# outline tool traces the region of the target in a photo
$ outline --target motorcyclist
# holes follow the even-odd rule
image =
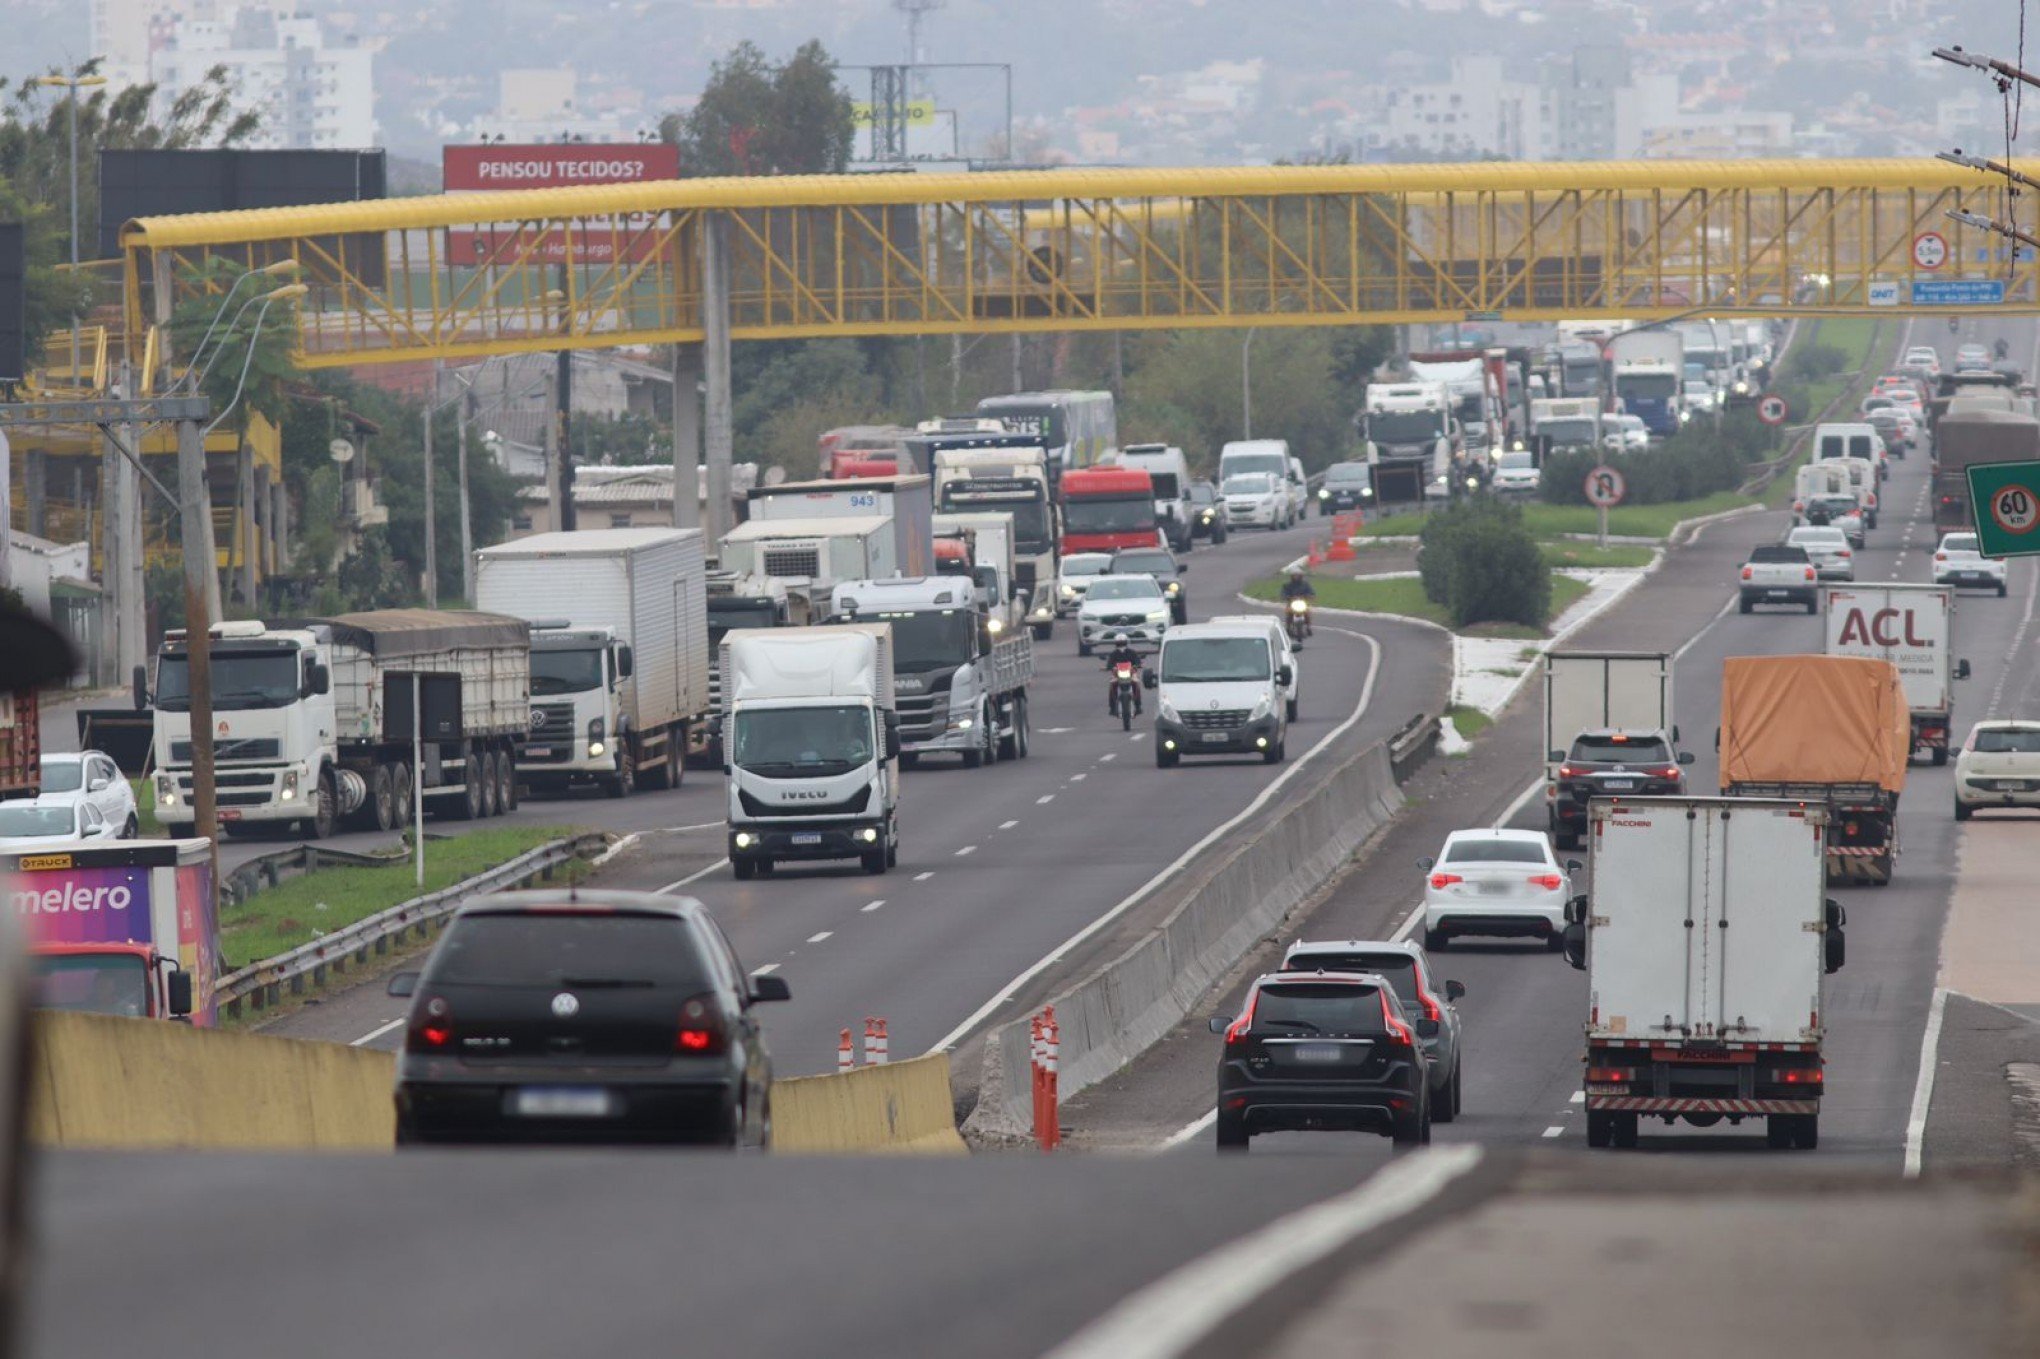
[[[1993,350],[1996,360],[2003,361],[2008,357],[2009,351],[2008,341],[1999,337],[1994,344]]]
[[[1281,595],[1286,609],[1292,600],[1303,599],[1309,604],[1314,604],[1316,590],[1302,570],[1293,570],[1281,588]],[[1306,635],[1310,630],[1310,615],[1307,607],[1303,622]]]
[[[1130,665],[1137,677],[1142,665],[1142,654],[1133,647],[1127,634],[1122,632],[1114,635],[1112,651],[1107,655],[1106,666],[1109,675],[1113,676],[1108,691],[1108,712],[1116,715],[1117,683],[1116,671],[1121,664]],[[1140,714],[1142,707],[1141,687],[1137,681],[1132,688],[1136,715]]]

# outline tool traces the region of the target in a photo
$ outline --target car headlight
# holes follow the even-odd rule
[[[179,802],[179,792],[176,777],[166,774],[157,776],[156,785],[158,804],[163,807],[176,807]]]
[[[1325,499],[1330,497],[1331,493],[1329,489],[1320,488],[1317,494],[1320,499]]]
[[[1250,714],[1250,721],[1260,720],[1268,716],[1272,710],[1272,700],[1264,694],[1256,703]]]
[[[1075,586],[1067,583],[1059,584],[1060,593],[1067,598],[1074,598],[1078,592]]]
[[[285,801],[294,800],[299,784],[298,770],[292,769],[285,772],[281,781],[280,800]]]
[[[1163,720],[1174,722],[1179,720],[1177,711],[1172,703],[1168,699],[1164,698],[1158,701],[1158,714]]]
[[[1148,623],[1152,625],[1165,624],[1168,618],[1168,612],[1164,609],[1149,612],[1146,616]]]

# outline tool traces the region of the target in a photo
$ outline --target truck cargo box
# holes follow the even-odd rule
[[[1893,795],[1903,791],[1911,746],[1911,720],[1898,669],[1887,661],[1855,656],[1730,657],[1724,664],[1720,732],[1720,781],[1725,791],[1748,785],[1869,785]]]

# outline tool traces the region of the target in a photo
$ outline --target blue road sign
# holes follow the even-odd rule
[[[1940,279],[1914,281],[1912,285],[1912,303],[1917,306],[1969,306],[2002,304],[2005,300],[2005,281],[2000,279]]]

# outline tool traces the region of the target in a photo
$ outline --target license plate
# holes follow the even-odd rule
[[[533,746],[527,745],[522,753],[530,757],[549,757],[553,752],[550,746]]]
[[[1200,734],[1200,740],[1207,743],[1221,743],[1229,740],[1229,733],[1221,732],[1206,732]]]
[[[614,1099],[610,1091],[600,1088],[578,1087],[525,1087],[515,1091],[511,1109],[517,1116],[540,1118],[603,1118],[611,1116],[615,1111]]]
[[[1770,589],[1766,591],[1767,597],[1774,598],[1787,598],[1789,595],[1789,591],[1782,589]]]
[[[1999,780],[1996,787],[2001,791],[2023,791],[2025,784],[2025,780]]]
[[[1506,895],[1511,891],[1511,884],[1501,881],[1484,881],[1479,884],[1479,892],[1483,895]]]
[[[1293,1049],[1297,1061],[1301,1063],[1337,1063],[1341,1056],[1341,1048],[1338,1044],[1324,1043],[1322,1044],[1301,1044]]]
[[[242,819],[243,813],[238,809],[220,809],[217,814],[219,819],[225,821],[237,821]]]
[[[819,845],[822,841],[822,835],[818,833],[795,833],[790,836],[790,842],[794,845],[800,846],[811,845]]]
[[[1637,786],[1636,780],[1605,780],[1602,785],[1607,791],[1623,792],[1634,791]]]

